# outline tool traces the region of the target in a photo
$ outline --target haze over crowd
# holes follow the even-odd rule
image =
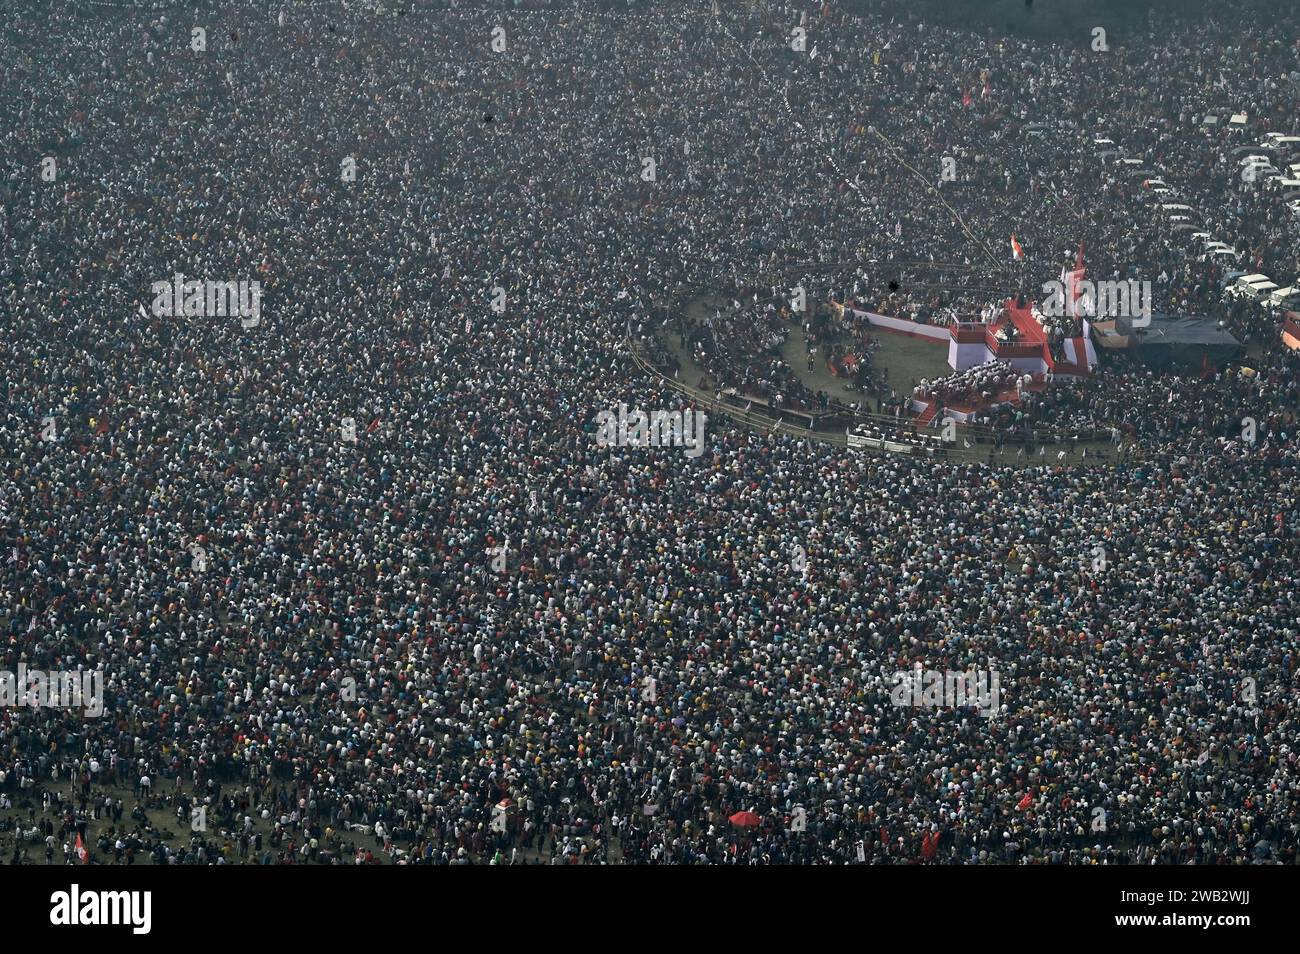
[[[1158,20],[1102,53],[1077,40],[1030,39],[828,4],[596,6],[431,11],[290,2],[142,11],[18,2],[0,34],[0,127],[7,131],[0,210],[0,372],[8,391],[0,426],[0,669],[104,670],[103,717],[61,708],[0,708],[0,804],[15,828],[0,835],[5,861],[71,860],[78,833],[96,862],[227,863],[1226,863],[1295,859],[1297,597],[1295,359],[1278,343],[1276,314],[1220,301],[1224,268],[1196,258],[1088,148],[1101,134],[1164,167],[1256,268],[1291,282],[1300,270],[1294,221],[1263,191],[1242,191],[1229,154],[1194,120],[1226,99],[1251,112],[1254,132],[1295,131],[1295,12],[1272,29],[1222,19]],[[924,294],[897,280],[911,261],[976,264],[1013,294],[1053,278],[1083,243],[1092,275],[1150,278],[1162,309],[1214,314],[1257,345],[1252,378],[1230,370],[1178,379],[1130,369],[1104,375],[1048,416],[1057,424],[1124,428],[1132,458],[1100,470],[865,455],[708,416],[702,452],[601,444],[597,416],[626,406],[688,411],[679,392],[640,370],[627,349],[690,289],[756,290],[763,275],[803,280],[802,262],[870,262],[808,287],[886,308],[977,310],[993,295]],[[893,675],[917,665],[936,672],[997,671],[997,711],[893,705]],[[259,317],[158,315],[152,287],[174,279],[260,283]],[[936,187],[942,155],[957,157],[960,180]],[[159,834],[162,812],[185,820],[183,836]],[[809,49],[796,55],[787,37],[804,18]],[[1259,421],[1254,442],[1240,440],[1242,417]],[[1012,233],[1028,261],[1010,263]]]

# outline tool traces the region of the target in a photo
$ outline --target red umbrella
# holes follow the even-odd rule
[[[751,811],[739,811],[728,818],[731,823],[740,827],[757,827],[760,823],[760,819],[758,815]]]

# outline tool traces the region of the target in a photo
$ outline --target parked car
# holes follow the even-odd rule
[[[1213,243],[1206,246],[1201,255],[1201,259],[1207,261],[1221,262],[1235,261],[1239,256],[1239,252],[1223,243]]]
[[[1229,290],[1229,294],[1233,297],[1242,297],[1254,301],[1265,300],[1280,287],[1265,275],[1256,273],[1238,277],[1235,282]]]
[[[1281,171],[1271,164],[1266,162],[1256,162],[1242,166],[1242,179],[1247,182],[1261,182],[1273,178],[1278,178],[1282,176]]]
[[[1291,148],[1300,147],[1300,136],[1295,136],[1274,132],[1270,132],[1261,137],[1264,143],[1274,148]]]
[[[1300,287],[1294,286],[1288,286],[1276,290],[1269,295],[1269,303],[1280,308],[1293,309],[1300,305]]]

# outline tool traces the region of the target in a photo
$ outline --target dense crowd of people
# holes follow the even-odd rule
[[[1005,392],[1021,392],[1032,380],[1032,375],[1020,372],[1006,361],[994,360],[950,373],[934,380],[924,379],[912,390],[917,399],[936,400],[947,406],[955,402],[968,404],[985,405],[993,403]]]
[[[1180,434],[1197,443],[1239,437],[1246,419],[1256,422],[1256,427],[1282,440],[1295,436],[1296,411],[1300,406],[1300,354],[1284,349],[1277,351],[1263,371],[1246,366],[1196,372],[1163,370],[1132,363],[1105,365],[1099,373],[1087,378],[1057,378],[1048,389],[1023,391],[1014,408],[1003,406],[976,416],[977,422],[990,423],[999,414],[1012,416],[1010,429],[1049,425],[1064,431],[1112,428],[1129,437],[1157,445],[1173,443]]]
[[[1295,433],[1278,404],[1295,398],[1295,379],[1274,369],[1188,380],[1141,425],[1142,455],[1104,471],[868,456],[708,418],[705,451],[599,445],[594,417],[619,406],[681,410],[680,397],[634,364],[625,343],[690,288],[745,286],[810,261],[873,260],[844,279],[866,295],[908,294],[900,262],[951,261],[992,268],[1014,232],[1028,259],[997,278],[1036,288],[1086,243],[1093,275],[1159,270],[1167,303],[1210,308],[1218,275],[1159,230],[1078,141],[1098,131],[1152,152],[1208,191],[1214,142],[1186,134],[1203,100],[1250,92],[1261,131],[1290,117],[1280,91],[1253,83],[1293,52],[1281,39],[1226,37],[1227,26],[1165,25],[1110,51],[976,35],[883,13],[849,14],[818,2],[773,7],[668,3],[631,11],[580,4],[516,11],[226,2],[154,12],[20,2],[0,30],[1,124],[9,133],[1,214],[4,407],[0,428],[0,670],[102,668],[107,698],[99,720],[66,708],[0,708],[0,855],[6,861],[75,860],[79,841],[92,861],[184,863],[1098,863],[1295,861],[1297,594]],[[996,713],[893,706],[890,676],[915,665],[1000,672]],[[173,277],[261,283],[261,321],[153,314],[149,288]],[[1268,244],[1279,226],[1219,207],[1207,191],[1205,213],[1270,268],[1294,271],[1294,245]],[[1126,421],[1124,401],[1158,397],[1165,386],[1138,373],[1077,394],[1071,407]],[[958,178],[934,189],[943,154],[957,158]],[[1249,410],[1260,422],[1252,441],[1228,429]],[[786,37],[803,18],[810,50],[796,54]],[[778,333],[720,323],[711,335]],[[1031,120],[1056,123],[1039,139],[1021,135]],[[812,303],[835,290],[807,280]]]

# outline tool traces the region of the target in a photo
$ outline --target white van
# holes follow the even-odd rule
[[[1254,301],[1258,301],[1266,298],[1280,287],[1266,276],[1261,274],[1250,274],[1238,278],[1232,289],[1236,297],[1244,297]]]
[[[1221,243],[1216,243],[1206,247],[1201,256],[1202,260],[1214,262],[1218,264],[1229,264],[1236,261],[1238,254],[1236,250]]]
[[[1295,303],[1300,297],[1300,287],[1292,286],[1280,288],[1270,294],[1269,299],[1270,303],[1282,307],[1293,307]]]
[[[1243,166],[1242,173],[1243,181],[1250,183],[1262,182],[1264,180],[1282,177],[1282,172],[1269,162],[1254,162]]]

